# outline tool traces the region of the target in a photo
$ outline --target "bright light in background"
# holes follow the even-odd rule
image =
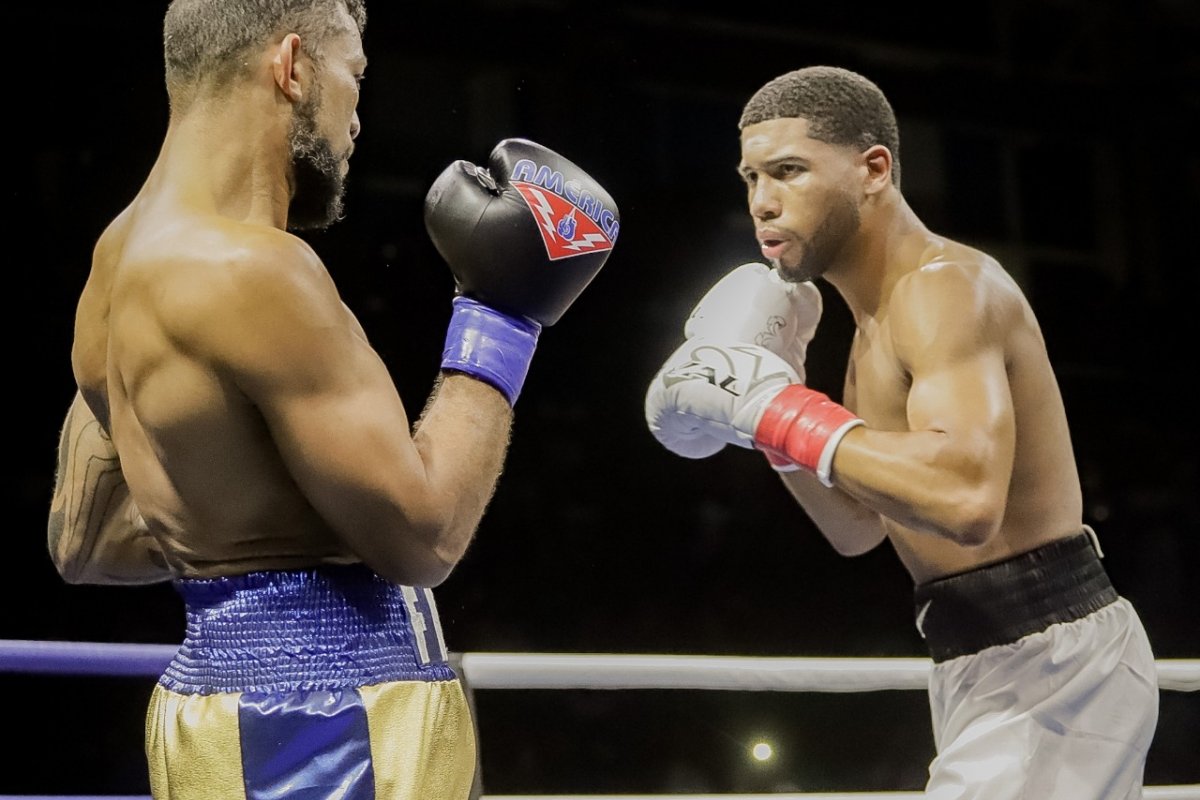
[[[760,741],[753,744],[751,751],[752,756],[756,761],[765,762],[769,760],[773,757],[774,753],[773,749],[770,744],[764,741]]]

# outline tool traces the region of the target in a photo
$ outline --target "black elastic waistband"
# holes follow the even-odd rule
[[[1079,619],[1119,599],[1099,558],[1090,533],[1084,532],[1077,536],[1059,540],[996,564],[919,585],[914,592],[917,624],[935,663],[974,653],[989,647],[1007,644],[1055,624]]]

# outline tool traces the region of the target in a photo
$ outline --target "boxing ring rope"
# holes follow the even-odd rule
[[[459,656],[465,684],[472,689],[677,689],[796,692],[853,692],[926,689],[931,660],[924,658],[744,657],[726,656],[561,653],[562,654],[496,653],[463,653]],[[176,645],[10,640],[0,640],[0,673],[20,673],[158,677],[178,649]],[[559,798],[546,795],[486,795],[480,800],[756,800],[922,800],[921,792],[845,792],[816,794],[575,795]],[[1200,659],[1159,659],[1156,663],[1160,690],[1200,692]],[[1200,785],[1146,786],[1144,800],[1200,800]],[[59,796],[52,800],[149,800],[141,798]],[[0,796],[0,800],[51,800],[47,797]]]
[[[926,689],[931,660],[923,658],[845,658],[611,654],[544,654],[484,652],[460,655],[465,682],[473,689],[666,689],[817,692],[852,692]],[[135,676],[158,677],[178,649],[176,645],[95,643],[22,640],[0,640],[0,672],[78,675]],[[1156,662],[1160,689],[1187,692],[1200,691],[1200,659],[1161,659]]]
[[[798,794],[779,793],[771,794],[670,794],[644,795],[630,794],[610,795],[577,795],[561,796],[539,795],[484,795],[479,800],[927,800],[924,794],[917,792],[852,792],[848,793]],[[1196,800],[1200,795],[1200,785],[1145,787],[1142,800]],[[0,796],[0,800],[151,800],[150,796],[66,796],[62,795],[46,796],[21,795],[17,796]]]

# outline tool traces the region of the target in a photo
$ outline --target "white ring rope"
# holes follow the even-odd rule
[[[931,660],[923,658],[857,658],[745,657],[688,655],[467,653],[460,655],[465,682],[473,689],[675,689],[814,692],[852,692],[926,689]],[[176,652],[175,645],[0,640],[0,672],[157,677]],[[1161,659],[1156,662],[1160,689],[1188,692],[1200,691],[1200,659]]]
[[[465,653],[461,659],[467,682],[472,688],[505,689],[674,689],[819,692],[852,692],[926,689],[932,661],[921,658],[847,658],[741,657],[678,655]],[[1200,660],[1166,659],[1156,662],[1160,689],[1192,692],[1200,690]]]
[[[695,794],[691,795],[677,794],[635,795],[631,794],[611,795],[569,795],[559,796],[537,795],[485,795],[479,800],[929,800],[923,792],[839,792],[835,793],[786,793],[764,794]],[[1143,789],[1142,800],[1200,800],[1200,784],[1183,785],[1148,786]],[[54,800],[69,800],[61,797]],[[93,797],[85,800],[100,800]],[[0,800],[9,800],[1,796]]]
[[[843,692],[926,689],[931,660],[922,658],[821,658],[614,654],[533,654],[495,653],[465,653],[460,656],[465,683],[472,689],[666,689]],[[177,651],[174,645],[14,640],[0,640],[0,673],[21,673],[157,677]],[[856,792],[808,794],[510,795],[485,795],[479,800],[924,800],[921,792]],[[1161,659],[1156,662],[1160,689],[1189,692],[1200,691],[1200,659]],[[1144,787],[1144,800],[1200,800],[1200,784]],[[147,797],[0,796],[0,800],[151,800]]]

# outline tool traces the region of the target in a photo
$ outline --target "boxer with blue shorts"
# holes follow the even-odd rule
[[[316,797],[412,799],[468,796],[476,766],[472,721],[462,685],[449,665],[431,590],[392,585],[359,565],[299,571],[260,572],[229,578],[179,580],[177,585],[187,605],[187,638],[154,689],[147,720],[146,743],[153,795],[174,798],[239,798]]]
[[[576,165],[540,144],[516,137],[498,142],[484,164],[452,161],[428,190],[425,229],[456,279],[441,361],[421,417],[412,423],[387,368],[313,249],[298,234],[339,220],[351,153],[361,126],[356,107],[366,64],[362,36],[367,16],[361,0],[173,0],[165,13],[163,42],[171,116],[163,146],[139,193],[101,234],[77,308],[72,363],[78,389],[63,429],[47,534],[51,556],[63,579],[74,583],[129,584],[173,581],[187,605],[184,642],[154,691],[145,729],[150,785],[155,798],[465,800],[473,784],[477,745],[463,687],[447,660],[432,592],[463,558],[491,497],[507,454],[514,410],[542,330],[556,323],[604,264],[618,235],[619,218],[611,196]]]

